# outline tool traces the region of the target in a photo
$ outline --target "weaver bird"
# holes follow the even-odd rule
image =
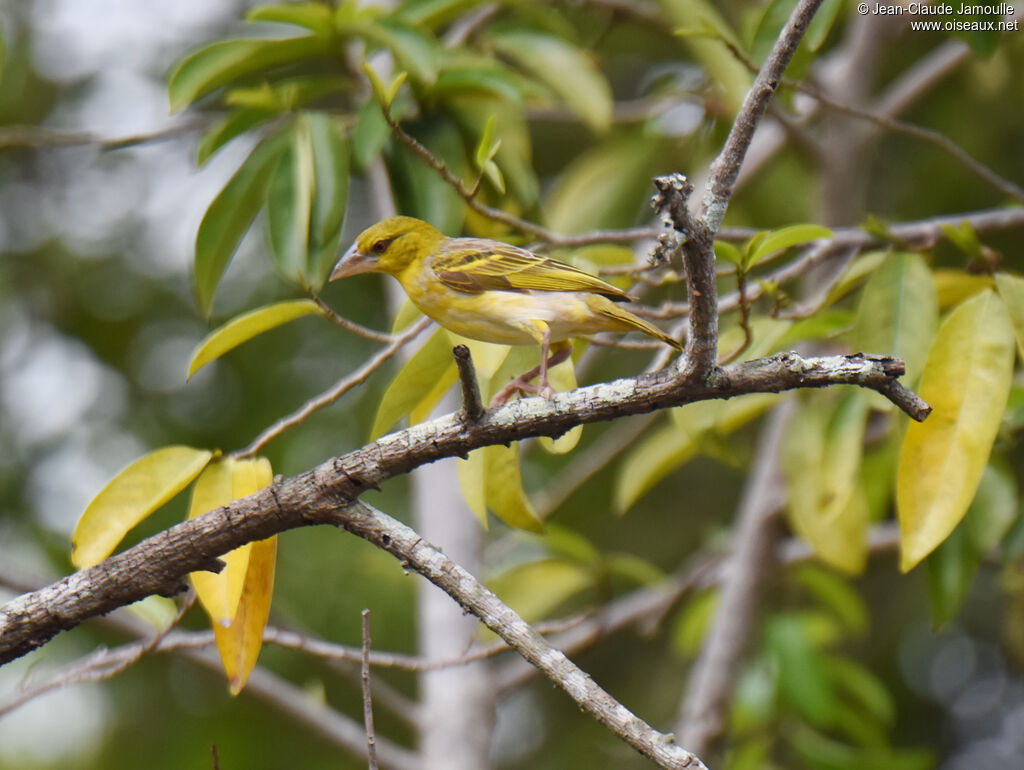
[[[571,350],[568,338],[605,331],[614,332],[640,331],[681,350],[681,344],[651,324],[615,304],[631,299],[625,292],[600,279],[564,263],[498,241],[471,237],[449,238],[424,221],[399,215],[384,220],[363,231],[333,269],[331,281],[366,272],[383,272],[396,278],[412,302],[426,315],[451,332],[486,342],[510,345],[541,345],[540,365],[516,378],[496,395],[491,405],[504,404],[516,391],[550,397],[555,393],[548,382],[547,369],[567,359]],[[539,374],[538,385],[529,384]]]

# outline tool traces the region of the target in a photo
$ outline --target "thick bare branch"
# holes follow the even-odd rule
[[[882,393],[917,420],[926,417],[931,408],[897,381],[905,369],[899,359],[861,355],[805,358],[787,352],[717,370],[710,376],[684,380],[665,370],[558,394],[549,401],[541,398],[523,399],[486,413],[478,423],[468,426],[460,414],[451,414],[384,437],[360,449],[327,461],[306,473],[276,482],[258,493],[175,526],[91,568],[75,573],[44,589],[21,596],[0,607],[0,662],[6,662],[44,644],[54,635],[92,617],[153,594],[176,594],[188,572],[209,568],[214,558],[244,544],[291,528],[332,521],[337,511],[352,510],[352,504],[363,492],[423,464],[454,456],[463,456],[475,448],[540,436],[559,436],[574,426],[714,398],[726,398],[751,392],[777,392],[797,388],[843,384],[864,386]]]
[[[549,644],[539,632],[527,623],[470,574],[404,524],[364,504],[358,503],[336,517],[338,526],[371,542],[395,556],[440,588],[493,631],[561,688],[586,711],[643,755],[665,768],[692,768],[700,770],[705,767],[699,759],[676,744],[671,736],[658,732],[607,693],[560,651]]]

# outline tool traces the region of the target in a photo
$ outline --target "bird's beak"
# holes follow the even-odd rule
[[[376,262],[373,258],[358,251],[355,243],[342,255],[329,277],[331,281],[350,276],[375,270]]]

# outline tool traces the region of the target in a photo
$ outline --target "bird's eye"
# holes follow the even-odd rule
[[[371,251],[375,254],[383,254],[387,249],[390,243],[390,240],[382,240],[377,241],[373,243],[371,247]]]

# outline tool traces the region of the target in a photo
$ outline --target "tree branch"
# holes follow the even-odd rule
[[[451,414],[386,436],[362,448],[330,460],[298,476],[280,480],[253,495],[176,525],[89,569],[77,572],[46,588],[21,596],[0,607],[0,663],[19,657],[80,622],[152,594],[171,595],[180,590],[185,574],[208,568],[213,559],[239,546],[293,528],[332,521],[337,513],[356,510],[353,504],[363,492],[421,465],[447,457],[464,456],[476,448],[545,435],[558,436],[575,426],[713,398],[842,384],[857,385],[879,391],[915,419],[924,420],[931,408],[897,381],[905,369],[899,359],[861,355],[804,358],[792,353],[783,353],[717,370],[709,377],[683,379],[666,370],[582,388],[550,399],[526,398],[487,412],[478,423],[468,426],[459,413]]]
[[[346,512],[337,512],[337,525],[391,553],[444,591],[498,635],[562,689],[587,712],[642,754],[664,768],[685,768],[704,769],[703,763],[695,756],[676,745],[672,737],[658,732],[609,695],[560,651],[550,645],[539,632],[527,623],[470,574],[404,524],[362,503],[356,503]]]

